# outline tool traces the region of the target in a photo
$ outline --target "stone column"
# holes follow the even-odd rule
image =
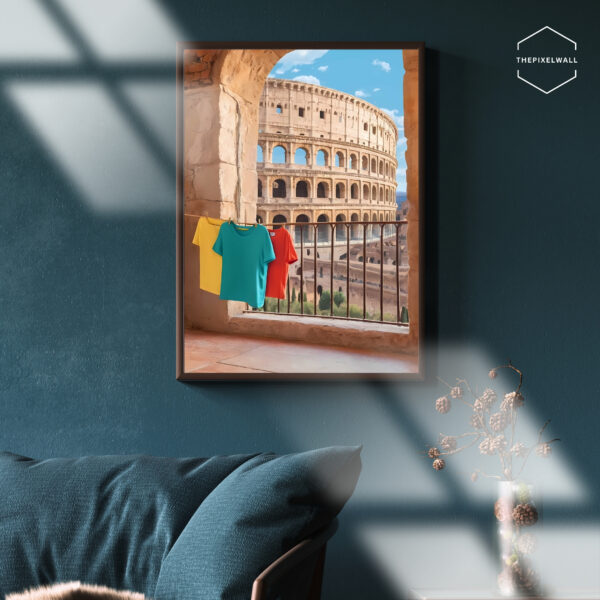
[[[420,225],[419,208],[420,194],[418,177],[420,165],[419,138],[419,130],[418,126],[420,117],[418,72],[419,66],[419,55],[417,50],[406,50],[402,52],[405,71],[403,86],[404,108],[404,134],[408,140],[405,154],[407,166],[407,195],[408,207],[407,244],[409,265],[408,282],[408,298],[410,325],[409,332],[411,344],[416,351],[419,340],[418,337],[420,328],[419,295],[420,284],[418,267],[419,263],[419,235]]]

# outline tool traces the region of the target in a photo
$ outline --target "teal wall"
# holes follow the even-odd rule
[[[166,211],[111,215],[93,212],[7,95],[5,84],[20,78],[20,66],[0,61],[0,446],[12,451],[37,456],[143,452],[161,455],[205,455],[263,450],[282,452],[340,443],[364,443],[364,472],[356,499],[349,503],[328,559],[327,598],[398,598],[356,533],[364,523],[458,522],[470,515],[486,516],[489,506],[464,499],[452,473],[442,473],[443,493],[430,505],[377,491],[395,476],[399,487],[416,488],[424,481],[419,453],[430,438],[427,419],[438,425],[430,403],[441,391],[435,376],[454,377],[467,371],[457,357],[491,366],[509,357],[525,370],[528,406],[537,422],[551,416],[565,463],[587,485],[589,499],[574,510],[556,503],[555,518],[597,522],[600,475],[597,459],[598,385],[600,198],[598,192],[600,60],[597,27],[600,11],[596,2],[546,0],[515,3],[495,1],[264,2],[170,2],[162,7],[192,40],[425,40],[427,47],[426,331],[429,344],[425,384],[186,384],[175,381],[175,199]],[[516,80],[514,58],[516,41],[547,23],[579,41],[579,79],[547,97]],[[164,123],[174,122],[174,100],[164,108]],[[171,168],[172,153],[164,159]]]

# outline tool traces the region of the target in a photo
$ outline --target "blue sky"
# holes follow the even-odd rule
[[[398,167],[397,174],[398,190],[406,191],[406,165],[404,154],[406,147],[403,122],[403,81],[404,71],[401,50],[296,50],[284,56],[274,67],[269,77],[297,80],[324,86],[345,92],[361,98],[371,103],[388,113],[394,120],[399,130],[399,141],[397,149]]]

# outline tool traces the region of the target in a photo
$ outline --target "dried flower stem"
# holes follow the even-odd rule
[[[452,455],[462,451],[472,446],[480,440],[482,436],[479,432],[474,432],[470,435],[474,435],[478,436],[474,438],[473,441],[465,445],[449,451],[441,452],[442,455]],[[464,434],[460,436],[454,436],[457,437],[463,437],[470,434]]]
[[[510,369],[514,371],[519,374],[519,384],[516,390],[517,394],[520,390],[522,386],[523,380],[523,373],[513,365],[512,364],[509,358],[507,364],[498,366],[491,370],[495,371],[502,368]]]

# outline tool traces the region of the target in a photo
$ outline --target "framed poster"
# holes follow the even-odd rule
[[[394,378],[416,379],[422,377],[423,279],[422,275],[424,83],[424,43],[205,43],[185,42],[178,45],[177,354],[177,376],[179,380]]]

